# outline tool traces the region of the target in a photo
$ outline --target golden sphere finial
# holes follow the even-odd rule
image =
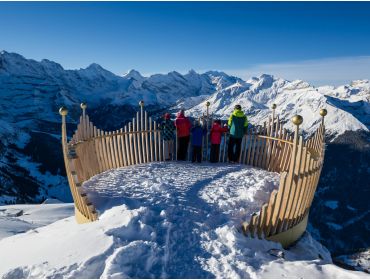
[[[325,117],[327,114],[327,110],[325,109],[320,109],[320,112],[319,112],[322,117]]]
[[[62,116],[66,116],[68,113],[68,109],[64,106],[62,106],[59,110],[59,114]]]
[[[84,102],[83,101],[80,105],[81,109],[86,109],[87,108],[87,104]]]
[[[276,109],[277,105],[275,103],[271,105],[273,106],[270,108],[275,109]]]
[[[207,108],[208,107],[210,106],[210,102],[208,100],[206,103]]]
[[[295,115],[295,117],[294,115],[292,119],[291,119],[294,124],[298,126],[302,124],[303,120],[303,117],[299,115]]]
[[[140,106],[144,106],[144,101],[142,100],[140,100],[139,103]]]

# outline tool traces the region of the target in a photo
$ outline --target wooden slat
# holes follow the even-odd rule
[[[141,131],[140,123],[140,119],[139,112],[137,112],[137,118],[136,116],[137,122],[136,131],[137,129],[136,138],[137,143],[138,157],[138,161],[140,164],[143,163],[142,156],[142,150],[141,135],[140,131]]]
[[[128,145],[126,143],[127,134],[123,134],[120,139],[121,143],[120,142],[121,147],[122,157],[123,166],[127,166],[129,165],[128,160]],[[124,133],[124,129],[122,127],[120,130],[121,133]]]
[[[109,154],[108,157],[109,155],[110,164],[110,168],[113,169],[115,168],[115,162],[114,153],[113,140],[112,133],[110,130],[108,133],[109,137],[108,138],[109,147],[108,145]]]
[[[254,130],[252,129],[250,129],[250,139],[249,144],[250,144],[248,148],[247,160],[246,163],[247,165],[251,165],[251,151],[254,144]]]
[[[303,147],[303,137],[301,136],[300,135],[299,142],[297,149],[296,158],[296,162],[293,170],[291,171],[293,172],[291,176],[292,180],[291,181],[291,192],[288,198],[286,210],[284,217],[288,219],[288,221],[290,221],[292,216],[291,215],[292,208],[294,207],[294,203],[296,203],[297,197],[297,184],[298,178],[301,168],[302,157]],[[283,231],[287,230],[288,223],[283,226]]]
[[[268,204],[264,204],[261,208],[261,211],[259,217],[257,229],[257,234],[259,239],[262,239],[264,236],[264,232],[263,230],[266,224],[267,212]]]
[[[133,151],[131,143],[131,134],[127,134],[129,135],[125,135],[125,143],[127,158],[127,164],[129,165],[133,165]],[[127,132],[131,130],[130,125],[129,123],[129,127],[128,129],[126,124],[124,127],[124,131]]]
[[[272,170],[276,172],[280,172],[280,170],[281,160],[284,152],[284,148],[287,144],[280,141],[279,142],[277,148],[276,159],[274,163],[273,168]],[[280,125],[280,129],[279,138],[284,139],[286,136],[286,131],[283,132],[282,127],[282,125]]]
[[[117,143],[117,135],[112,134],[113,153],[114,161],[114,167],[117,168],[121,166],[119,162],[118,150]]]
[[[270,196],[270,201],[269,199],[268,207],[266,213],[266,220],[264,230],[264,234],[266,237],[270,235],[271,227],[276,223],[273,223],[272,218],[276,203],[276,200],[278,192],[277,190],[273,190]]]
[[[265,153],[266,146],[267,142],[266,144],[266,139],[262,138],[259,137],[260,148],[259,149],[258,166],[262,168],[264,168],[263,164]]]
[[[132,136],[133,142],[134,158],[134,163],[135,165],[139,163],[137,147],[137,131],[135,118],[134,117],[132,122],[133,128],[132,127],[133,132]]]
[[[157,138],[157,124],[155,120],[153,123],[154,129],[153,133],[154,141],[154,161],[158,161],[159,160],[158,157],[158,153]]]
[[[264,145],[262,153],[262,158],[261,165],[265,170],[268,162],[267,157],[268,159],[269,142],[270,140],[266,138],[263,138],[263,136],[267,135],[267,129],[266,122],[264,122],[263,129],[263,135],[259,136],[263,139],[264,139]]]
[[[310,171],[311,156],[309,152],[307,150],[305,166],[305,171],[302,186],[302,192],[300,196],[300,200],[298,204],[298,208],[296,216],[297,216],[296,220],[295,220],[294,224],[298,224],[297,223],[299,219],[302,215],[304,211],[304,202],[306,198],[308,191],[308,186],[310,181],[310,177],[311,169]]]
[[[289,145],[287,151],[287,152],[284,159],[284,165],[283,169],[284,171],[289,169],[290,164],[291,162],[291,158],[293,150],[293,145]],[[288,141],[293,140],[293,136],[289,136]]]
[[[103,155],[105,163],[105,170],[111,169],[110,168],[109,160],[108,156],[107,143],[108,139],[105,137],[103,138],[102,139],[102,145]],[[109,133],[102,131],[103,134],[106,135]]]
[[[116,142],[118,162],[118,166],[121,167],[125,166],[124,163],[123,159],[122,144],[122,137],[124,136],[118,133],[120,132],[116,131]]]
[[[145,139],[146,155],[146,162],[150,162],[150,156],[148,139],[149,135],[147,131],[148,131],[148,118],[146,110],[145,112],[145,126],[144,128],[146,132],[145,133]]]
[[[253,215],[251,218],[250,226],[249,228],[251,235],[252,239],[253,238],[255,237],[257,228],[258,220],[259,215],[257,214],[258,215]]]
[[[150,131],[149,135],[149,139],[150,153],[150,162],[152,162],[156,159],[154,159],[153,142],[153,138],[152,125],[152,120],[150,116],[149,121],[149,131]]]
[[[256,167],[260,167],[262,155],[262,151],[263,143],[264,139],[263,139],[258,136],[257,139],[256,155],[255,158],[255,165]]]
[[[283,211],[284,204],[283,203],[283,198],[286,192],[286,188],[287,174],[286,172],[282,172],[280,176],[280,180],[279,189],[276,198],[275,205],[272,216],[271,223],[270,235],[274,235],[274,234],[278,233],[277,229],[279,222],[279,218],[281,221],[281,214]]]
[[[315,161],[310,156],[309,169],[308,181],[306,185],[306,191],[304,197],[303,196],[302,211],[301,218],[302,218],[305,212],[308,207],[309,203],[309,199],[313,184],[314,178],[314,173],[313,168],[314,170],[314,165]]]
[[[298,215],[299,207],[302,202],[302,198],[304,187],[304,185],[306,181],[306,168],[307,148],[303,146],[302,157],[301,161],[302,161],[301,167],[299,173],[297,185],[297,195],[296,199],[292,204],[293,207],[291,213],[288,220],[293,221],[288,226],[289,228],[293,226],[294,225],[294,221],[297,219]]]
[[[287,179],[285,186],[284,194],[282,198],[281,210],[279,214],[279,220],[284,221],[286,217],[286,214],[289,209],[289,203],[291,199],[292,193],[293,184],[294,178],[294,171],[296,167],[297,161],[297,153],[298,147],[296,144],[297,139],[295,139],[294,142],[292,154],[291,158],[290,163]],[[281,232],[283,230],[282,226],[284,224],[280,223],[277,229],[277,233]]]
[[[278,141],[272,141],[271,154],[270,160],[269,160],[267,168],[268,171],[273,171],[273,166],[276,159],[276,153],[277,149]],[[279,117],[277,117],[275,122],[273,125],[274,133],[273,131],[273,136],[276,138],[278,138],[279,124]]]
[[[256,147],[256,143],[257,137],[254,133],[253,138],[253,142],[251,150],[250,159],[250,161],[249,165],[254,166],[254,159]],[[255,134],[255,129],[254,132]]]
[[[163,146],[162,141],[161,132],[159,129],[158,134],[158,151],[159,161],[163,161],[163,155],[162,148]]]
[[[112,168],[112,165],[110,157],[110,146],[109,137],[106,136],[109,135],[109,132],[105,131],[104,134],[105,135],[104,140],[104,145],[105,153],[107,154],[105,154],[107,161],[107,170]]]
[[[95,139],[96,145],[96,151],[98,158],[99,167],[99,171],[100,173],[104,171],[105,171],[104,166],[104,160],[102,152],[102,146],[100,137]],[[96,136],[99,136],[100,134],[100,130],[97,129],[96,132]]]

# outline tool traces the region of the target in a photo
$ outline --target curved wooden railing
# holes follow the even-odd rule
[[[245,235],[252,237],[265,238],[277,241],[287,246],[299,238],[306,228],[309,209],[311,205],[318,182],[323,163],[325,147],[324,139],[325,133],[324,120],[326,109],[321,110],[322,122],[310,139],[306,141],[299,134],[299,127],[303,120],[300,116],[295,116],[292,120],[295,126],[295,132],[291,133],[283,127],[283,123],[275,113],[275,105],[272,115],[262,126],[249,128],[242,142],[242,149],[239,159],[239,163],[261,168],[273,172],[280,172],[280,183],[278,188],[271,193],[270,198],[261,208],[259,212],[253,214],[250,220],[242,225],[242,229]],[[108,132],[96,128],[86,114],[86,104],[81,103],[82,115],[76,131],[69,142],[67,140],[65,119],[68,111],[63,107],[59,110],[62,117],[62,140],[65,164],[69,183],[76,207],[76,217],[79,223],[95,221],[98,217],[97,211],[81,188],[83,182],[94,176],[107,170],[127,166],[165,160],[165,147],[158,124],[150,118],[144,110],[144,103],[140,102],[141,109],[128,124],[119,130]],[[227,162],[227,136],[225,132],[220,149],[219,162]],[[203,159],[208,160],[209,156],[208,141],[208,135],[203,142]],[[205,118],[207,124],[212,123],[209,118]],[[177,150],[177,144],[174,149],[173,154]],[[190,148],[188,156],[190,160]],[[172,160],[177,159],[173,155]]]

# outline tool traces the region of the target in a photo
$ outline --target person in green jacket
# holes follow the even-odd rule
[[[233,163],[238,162],[241,150],[242,139],[247,130],[248,125],[248,121],[247,117],[241,109],[241,105],[236,105],[233,112],[229,118],[228,123],[230,134],[228,146],[228,154],[229,162]]]

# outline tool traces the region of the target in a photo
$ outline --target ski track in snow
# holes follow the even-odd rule
[[[76,224],[74,217],[65,218],[43,227],[0,240],[0,277],[5,278],[234,278],[311,277],[325,278],[338,277],[366,277],[363,273],[346,271],[333,265],[329,252],[307,234],[291,250],[283,250],[279,244],[270,241],[246,238],[239,230],[240,223],[261,206],[267,199],[272,190],[278,186],[279,174],[240,165],[175,163],[171,162],[146,164],[107,171],[92,178],[83,184],[90,198],[100,213],[99,221],[81,225]],[[271,249],[276,249],[285,253],[285,259],[278,258],[267,253]]]

